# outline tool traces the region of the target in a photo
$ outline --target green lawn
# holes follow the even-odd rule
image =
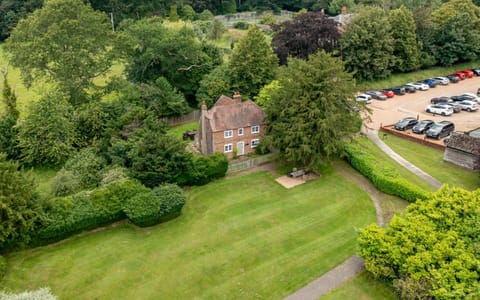
[[[167,135],[178,137],[180,139],[184,138],[183,137],[183,133],[187,131],[194,130],[198,130],[198,121],[193,121],[188,123],[176,126],[174,126],[168,129]]]
[[[336,289],[318,299],[321,300],[389,300],[394,300],[398,298],[391,288],[374,279],[366,272],[362,272]]]
[[[480,176],[477,172],[473,172],[443,161],[443,151],[438,150],[433,148],[400,138],[389,134],[383,141],[396,152],[403,157],[441,182],[471,190],[478,188],[480,188]]]
[[[60,299],[252,299],[278,299],[290,294],[340,263],[356,251],[356,230],[375,221],[375,212],[369,196],[336,173],[322,176],[318,179],[288,190],[279,185],[269,173],[263,171],[236,178],[220,180],[205,186],[192,188],[187,192],[188,200],[180,217],[167,223],[142,230],[129,224],[120,224],[102,231],[87,233],[56,244],[14,253],[7,256],[9,263],[7,273],[0,287],[15,291],[49,286]]]
[[[356,138],[355,142],[360,144],[364,149],[376,157],[381,161],[383,165],[389,165],[398,171],[400,175],[410,182],[417,185],[422,188],[428,191],[435,191],[435,188],[428,183],[424,180],[408,170],[404,167],[399,164],[391,158],[377,146],[371,141],[366,137]]]

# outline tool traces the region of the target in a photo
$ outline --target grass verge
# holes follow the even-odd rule
[[[288,190],[279,185],[268,172],[258,172],[249,175],[219,181],[189,190],[187,203],[181,216],[175,220],[150,228],[140,229],[129,224],[124,224],[98,232],[79,235],[60,243],[10,254],[7,274],[0,286],[1,288],[16,291],[47,286],[62,299],[152,299],[160,297],[164,299],[278,299],[290,294],[345,260],[356,251],[356,229],[375,221],[375,212],[368,195],[336,173],[322,176],[318,179]]]
[[[365,271],[358,274],[358,275],[346,282],[338,288],[319,298],[319,300],[343,300],[347,299],[364,300],[394,300],[398,298],[392,289],[386,285],[374,279],[368,272]]]
[[[383,141],[391,148],[400,155],[413,164],[443,183],[450,184],[448,185],[464,188],[470,190],[480,188],[480,177],[478,173],[454,165],[443,161],[443,151],[439,150],[394,136],[389,134]]]

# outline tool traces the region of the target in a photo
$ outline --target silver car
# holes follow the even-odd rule
[[[442,104],[431,104],[426,107],[425,110],[428,113],[436,114],[444,116],[449,116],[453,114],[453,108],[449,106]]]

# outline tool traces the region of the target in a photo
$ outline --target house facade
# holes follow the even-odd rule
[[[480,170],[480,128],[466,132],[456,132],[452,133],[446,146],[443,159],[448,162],[455,164],[468,169],[475,170]]]
[[[223,153],[229,158],[254,153],[256,147],[260,142],[263,134],[265,130],[264,121],[265,114],[261,108],[251,100],[242,101],[240,93],[235,93],[232,98],[222,95],[209,111],[204,103],[202,104],[197,143],[198,148],[202,154],[207,155],[217,152]]]

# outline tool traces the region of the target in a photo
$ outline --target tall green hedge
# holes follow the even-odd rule
[[[209,156],[200,156],[194,157],[188,171],[186,175],[185,183],[189,185],[203,185],[209,183],[210,181],[224,177],[228,169],[228,160],[223,153],[215,153]]]
[[[415,202],[418,198],[423,200],[428,197],[429,193],[417,186],[409,182],[405,179],[392,167],[384,165],[379,159],[363,150],[358,146],[350,144],[345,148],[347,156],[347,159],[352,166],[366,177],[380,190],[388,194],[397,196],[410,202]]]
[[[103,226],[125,218],[125,215],[122,209],[125,202],[136,195],[150,190],[135,180],[122,180],[124,181],[115,182],[101,188],[96,189],[92,191],[83,191],[76,194],[60,198],[53,198],[45,209],[44,213],[41,217],[41,225],[35,234],[32,240],[32,244],[38,245],[57,241],[84,230],[88,230]]]

